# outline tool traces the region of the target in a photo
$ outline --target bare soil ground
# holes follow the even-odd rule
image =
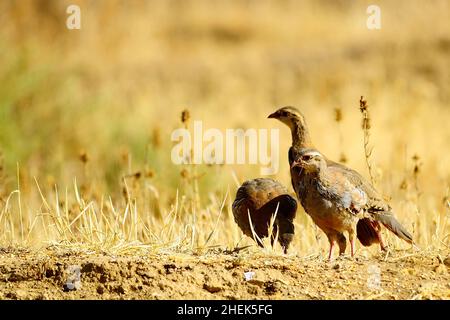
[[[0,248],[0,299],[446,299],[450,299],[449,252],[411,252],[399,251],[368,258],[359,255],[353,259],[342,257],[329,262],[319,257],[273,256],[262,254],[215,252],[199,255],[133,255],[115,256],[63,251],[52,248],[34,251],[24,249]],[[255,272],[252,279],[247,281],[243,275],[247,272]]]

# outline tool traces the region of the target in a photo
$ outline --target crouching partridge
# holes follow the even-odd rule
[[[272,217],[276,214],[271,237],[272,244],[278,232],[278,240],[286,254],[294,235],[294,226],[293,221],[295,217],[297,208],[297,203],[295,199],[288,194],[288,190],[278,182],[272,179],[266,178],[258,178],[256,179],[247,181],[242,184],[237,191],[236,198],[232,205],[232,209],[235,221],[245,235],[254,238],[252,232],[249,220],[249,215],[253,226],[254,231],[260,239],[269,236],[269,227]],[[256,238],[258,245],[262,246],[262,243]]]

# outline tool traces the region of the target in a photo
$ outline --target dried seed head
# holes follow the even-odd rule
[[[152,170],[148,169],[147,171],[146,169],[145,176],[146,178],[150,178],[154,177],[154,172]]]
[[[89,158],[87,152],[85,150],[81,150],[79,154],[79,158],[82,163],[85,164],[89,161]]]
[[[130,154],[129,150],[125,147],[122,147],[120,151],[120,157],[123,162],[126,163],[129,161]]]
[[[136,179],[140,179],[141,175],[142,175],[141,172],[137,171],[139,172],[135,172],[133,175],[134,178]]]
[[[365,98],[362,96],[361,95],[360,102],[360,111],[363,113],[369,110],[368,109],[367,101],[363,99]]]
[[[185,109],[184,111],[183,109],[181,116],[181,120],[183,124],[187,124],[189,122],[190,116],[189,110]]]
[[[399,188],[402,190],[406,190],[408,186],[408,184],[405,178],[400,185]]]
[[[157,148],[161,146],[161,134],[160,129],[161,128],[157,127],[153,129],[152,136],[152,142],[153,146]]]
[[[189,175],[188,171],[186,169],[182,169],[180,173],[180,174],[183,179],[187,179]]]
[[[339,123],[340,122],[342,121],[342,110],[340,108],[336,108],[334,109],[335,121]]]
[[[343,153],[341,153],[339,161],[342,163],[347,163],[348,160],[347,159],[346,155]]]
[[[415,175],[419,174],[420,170],[420,168],[422,164],[420,161],[420,157],[416,154],[412,157],[412,159],[414,162],[414,170],[413,168],[414,175]]]
[[[360,110],[363,115],[362,128],[364,130],[368,130],[371,128],[370,121],[370,117],[367,102],[368,101],[364,100],[363,96],[361,96],[360,101]]]
[[[443,205],[450,209],[450,197],[448,196],[444,196],[442,201]]]
[[[128,192],[126,187],[124,185],[122,188],[122,197],[123,195],[124,199],[127,199],[128,197]]]

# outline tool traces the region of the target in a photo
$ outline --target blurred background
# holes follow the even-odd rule
[[[372,157],[378,189],[390,198],[401,220],[416,231],[423,227],[423,243],[429,243],[431,237],[446,234],[450,178],[450,87],[450,54],[449,1],[375,1],[381,7],[381,30],[368,30],[366,9],[374,1],[333,1],[255,0],[237,1],[51,0],[3,0],[0,4],[0,164],[0,198],[5,199],[17,186],[17,164],[23,196],[35,189],[35,177],[44,192],[58,185],[62,190],[76,181],[87,197],[116,196],[123,193],[123,176],[145,179],[158,201],[157,212],[173,203],[177,191],[187,194],[194,183],[201,207],[207,206],[213,197],[223,198],[227,191],[232,202],[238,182],[259,176],[259,165],[200,166],[195,169],[172,165],[170,158],[172,130],[182,127],[181,112],[188,109],[191,121],[202,120],[204,128],[280,128],[280,155],[280,172],[274,177],[290,187],[287,153],[291,141],[288,128],[266,116],[283,105],[295,105],[305,114],[315,145],[330,158],[342,161],[368,176],[365,162],[359,105],[360,96],[364,96],[370,107]],[[81,30],[66,29],[66,7],[75,3],[81,8]],[[35,210],[30,199],[28,211]]]

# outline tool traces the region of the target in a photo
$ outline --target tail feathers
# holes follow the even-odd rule
[[[373,244],[374,243],[379,243],[379,239],[376,231],[369,218],[363,218],[358,221],[357,226],[357,237],[361,243],[361,244],[365,246],[369,246]]]
[[[409,243],[413,243],[413,238],[411,234],[400,224],[392,214],[380,213],[375,215],[377,221],[381,222],[386,228],[395,234],[395,235]]]

